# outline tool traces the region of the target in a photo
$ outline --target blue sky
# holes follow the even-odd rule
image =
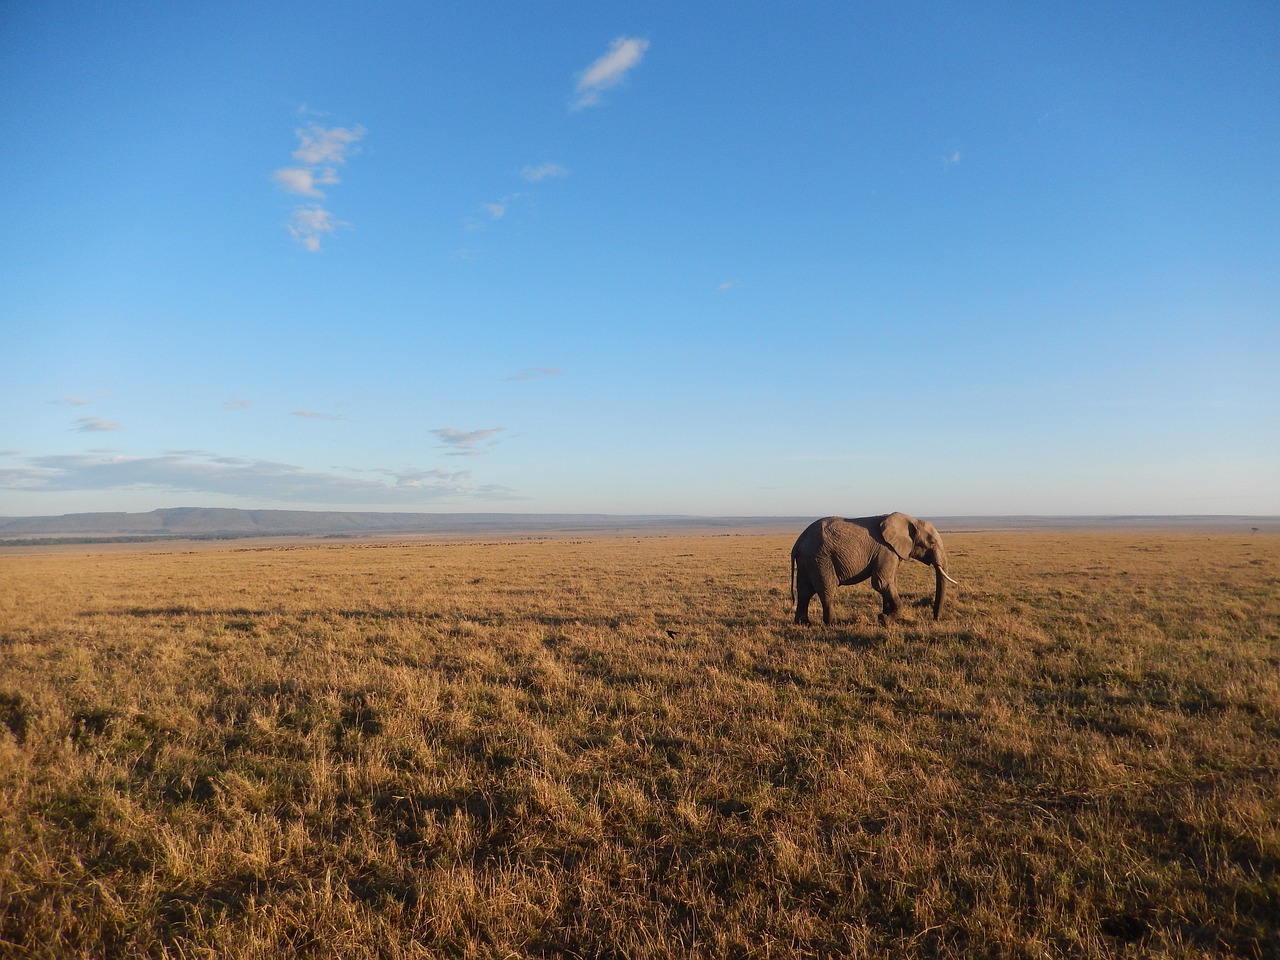
[[[22,515],[180,506],[743,515],[984,514],[1280,514],[1280,14],[1273,2],[1003,3],[68,3],[15,1],[0,7],[0,211],[0,515]]]

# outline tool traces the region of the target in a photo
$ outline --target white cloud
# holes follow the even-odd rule
[[[310,252],[320,251],[321,240],[325,234],[334,232],[337,228],[351,225],[335,218],[331,212],[318,205],[313,205],[295,208],[287,228],[291,235],[303,245]]]
[[[537,166],[529,165],[521,169],[521,177],[530,182],[537,182],[547,179],[565,177],[569,170],[561,165],[547,162]]]
[[[82,416],[77,419],[79,426],[75,428],[80,432],[109,432],[123,429],[120,423],[93,416]]]
[[[334,185],[340,182],[335,170],[330,167],[318,170],[306,168],[289,167],[279,169],[274,172],[275,181],[288,193],[315,198],[322,198],[326,195],[319,189],[320,185]]]
[[[307,410],[299,409],[291,411],[291,415],[298,417],[309,419],[332,421],[341,421],[347,419],[342,416]]]
[[[351,145],[362,139],[367,131],[358,125],[350,129],[339,127],[327,129],[314,124],[304,130],[296,131],[299,141],[299,148],[293,152],[293,157],[304,165],[313,166],[324,164],[341,164],[345,162],[347,152]]]
[[[601,93],[619,84],[631,70],[639,64],[649,45],[648,39],[621,37],[612,42],[608,52],[596,60],[580,77],[576,86],[577,94],[574,104],[576,108],[599,105]]]
[[[442,440],[442,446],[449,448],[449,456],[479,456],[483,451],[474,448],[481,442],[488,439],[503,431],[505,428],[499,427],[468,431],[464,431],[453,428],[441,428],[430,431]]]
[[[321,187],[340,183],[335,167],[345,163],[352,146],[365,136],[366,130],[361,126],[325,128],[313,123],[308,128],[296,130],[300,144],[292,156],[304,166],[280,167],[272,173],[276,183],[288,193],[313,199],[325,199],[325,194]],[[340,227],[350,225],[334,218],[332,213],[317,203],[296,207],[286,227],[292,236],[310,252],[319,252],[323,237]]]
[[[515,202],[522,199],[523,194],[516,192],[501,198],[494,202],[481,203],[480,207],[486,212],[491,220],[500,220],[509,212]],[[470,229],[479,229],[482,224],[471,222]]]
[[[722,292],[733,289],[741,285],[741,281],[737,279],[734,279],[723,282],[717,286],[717,290]]]
[[[237,398],[226,401],[222,406],[224,410],[235,411],[246,409],[252,405],[250,400]]]
[[[959,164],[962,158],[960,152],[957,150],[953,150],[950,154],[943,157],[943,162],[948,166]]]

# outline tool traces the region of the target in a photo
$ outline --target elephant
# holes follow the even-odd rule
[[[939,533],[932,524],[899,512],[886,515],[853,519],[829,517],[814,521],[799,536],[791,552],[792,599],[796,602],[795,624],[809,624],[808,608],[815,593],[821,602],[824,625],[832,624],[832,608],[837,586],[857,583],[870,579],[872,587],[881,594],[883,602],[880,623],[886,626],[898,616],[900,605],[896,582],[900,562],[911,559],[934,566],[936,583],[932,617],[938,620],[946,595],[946,582],[957,583],[947,572],[947,557]]]

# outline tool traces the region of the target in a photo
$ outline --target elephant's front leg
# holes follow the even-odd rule
[[[901,606],[900,599],[896,587],[896,578],[875,576],[872,581],[872,587],[882,595],[882,612],[879,618],[880,624],[886,626],[898,618]]]

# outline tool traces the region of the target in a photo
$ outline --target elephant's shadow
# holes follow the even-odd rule
[[[869,652],[880,648],[902,631],[918,627],[929,621],[932,602],[927,596],[903,602],[904,613],[911,611],[906,616],[896,619],[888,626],[883,625],[876,614],[863,610],[857,612],[850,610],[843,619],[837,618],[835,623],[824,626],[819,620],[809,625],[793,625],[794,636],[798,638],[806,637],[858,651]]]
[[[872,622],[862,623],[856,622],[838,623],[829,626],[817,625],[791,625],[791,631],[795,638],[800,639],[808,638],[821,643],[844,647],[855,651],[869,652],[879,648],[888,642],[890,635],[888,631]]]
[[[880,628],[834,625],[828,629],[833,643],[852,650],[863,652],[870,652],[884,646],[888,639],[888,635],[884,629]]]

